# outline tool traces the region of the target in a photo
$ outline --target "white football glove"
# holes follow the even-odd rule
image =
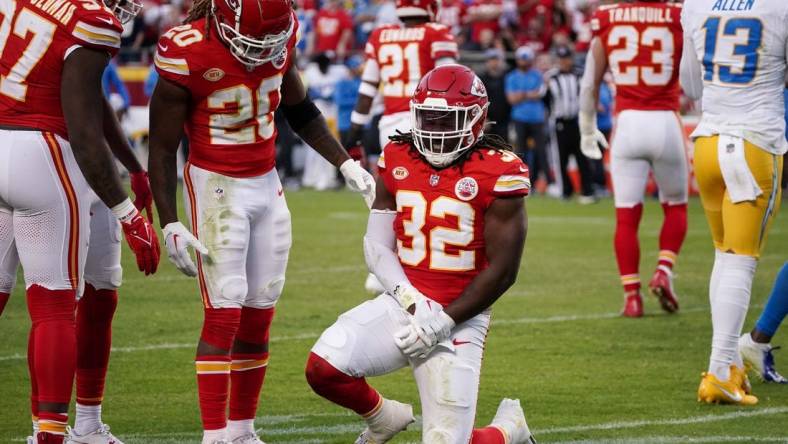
[[[590,134],[581,134],[580,147],[583,154],[590,159],[597,160],[602,158],[602,153],[599,147],[600,144],[603,148],[608,148],[608,143],[603,133],[598,129],[594,128],[594,132]]]
[[[197,269],[188,252],[188,247],[190,246],[203,255],[209,255],[208,249],[180,222],[172,222],[163,227],[162,231],[165,237],[165,244],[170,261],[183,273],[188,276],[193,277],[197,275]]]
[[[371,208],[375,198],[375,181],[372,175],[363,168],[361,166],[359,162],[352,159],[349,159],[340,165],[339,169],[345,180],[348,187],[353,191],[361,193],[368,208]]]
[[[410,285],[398,285],[394,292],[399,303],[406,309],[413,305],[414,309],[413,315],[408,317],[410,322],[394,333],[395,343],[405,355],[411,358],[424,358],[439,344],[448,340],[455,325],[454,320],[444,312],[440,304],[426,297]],[[452,350],[452,344],[447,342],[446,346]]]

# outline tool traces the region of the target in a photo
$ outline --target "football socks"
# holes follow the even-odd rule
[[[616,208],[616,226],[614,242],[616,257],[623,287],[626,294],[639,291],[641,285],[639,277],[639,269],[640,253],[638,237],[638,228],[642,216],[643,208],[643,204],[638,204],[630,208]]]
[[[201,341],[226,352],[225,354],[203,355],[197,355],[195,361],[197,377],[199,402],[204,430],[217,430],[226,428],[226,413],[229,390],[231,361],[230,348],[239,326],[241,315],[241,309],[227,308],[219,309],[205,308],[205,317],[201,337]]]
[[[749,305],[751,286],[756,267],[756,259],[752,257],[727,253],[716,251],[716,254],[710,287],[710,300],[713,330],[712,347],[709,366],[709,372],[713,374],[721,381],[727,381],[730,376],[730,366],[735,364],[741,368],[742,364],[738,351],[738,342]]]
[[[379,410],[382,403],[382,398],[378,392],[366,383],[365,378],[357,378],[349,376],[335,368],[330,363],[314,353],[310,353],[306,367],[306,377],[309,384],[317,394],[338,405],[352,410],[363,417],[367,417],[373,415]]]
[[[763,311],[756,324],[756,329],[767,336],[771,337],[775,334],[781,323],[788,313],[788,262],[786,262],[781,269],[777,276],[774,286]]]
[[[677,256],[685,239],[687,231],[687,204],[675,204],[663,203],[662,206],[664,214],[664,218],[659,239],[659,250],[658,267],[669,274],[673,267]]]

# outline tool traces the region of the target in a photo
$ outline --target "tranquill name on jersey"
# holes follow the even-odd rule
[[[751,10],[756,0],[717,0],[711,9],[714,11],[744,11]]]
[[[623,22],[654,23],[673,23],[673,20],[668,10],[663,8],[641,7],[631,7],[627,8],[617,8],[608,10],[610,23]]]

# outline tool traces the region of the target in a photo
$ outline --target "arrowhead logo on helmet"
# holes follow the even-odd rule
[[[220,38],[229,48],[233,56],[250,69],[270,62],[281,63],[280,67],[284,65],[282,62],[283,52],[286,59],[286,47],[295,30],[296,24],[291,2],[287,0],[212,0],[214,21]]]
[[[418,152],[434,167],[442,168],[450,165],[464,152],[472,148],[482,135],[489,104],[487,93],[482,82],[470,68],[456,63],[438,67],[427,73],[419,83],[410,104],[411,112],[413,141]]]

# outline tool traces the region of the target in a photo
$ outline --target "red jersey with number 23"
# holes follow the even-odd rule
[[[408,145],[392,142],[385,147],[378,164],[381,177],[389,193],[395,197],[397,208],[394,230],[396,234],[398,255],[406,275],[413,286],[430,298],[446,306],[459,297],[467,286],[487,265],[484,235],[485,213],[494,200],[500,198],[521,198],[528,195],[530,188],[529,170],[519,157],[509,152],[483,148],[472,154],[462,165],[436,170]]]
[[[189,115],[184,128],[190,143],[189,162],[198,167],[232,177],[250,177],[262,175],[275,167],[275,141],[277,133],[273,114],[280,104],[281,96],[280,89],[284,75],[293,63],[297,29],[295,29],[283,55],[280,59],[249,69],[235,58],[217,35],[213,21],[206,26],[206,18],[171,29],[160,38],[154,62],[160,76],[188,90],[191,96]]]
[[[384,102],[384,115],[409,111],[409,103],[421,78],[435,67],[435,61],[442,58],[458,59],[458,47],[448,26],[436,23],[426,23],[411,27],[400,25],[385,25],[375,29],[370,35],[365,50],[367,61],[374,63],[380,68],[376,79],[363,79],[379,81]]]
[[[627,110],[667,110],[678,111],[680,91],[679,80],[679,68],[683,45],[683,35],[680,21],[681,11],[681,4],[645,2],[622,3],[601,6],[591,20],[591,28],[594,36],[599,38],[606,54],[616,88],[616,112]]]
[[[66,58],[76,49],[82,47],[114,55],[120,46],[121,25],[115,16],[98,0],[0,0],[0,124],[53,132],[67,139],[67,132],[61,104],[61,91],[62,71]]]

